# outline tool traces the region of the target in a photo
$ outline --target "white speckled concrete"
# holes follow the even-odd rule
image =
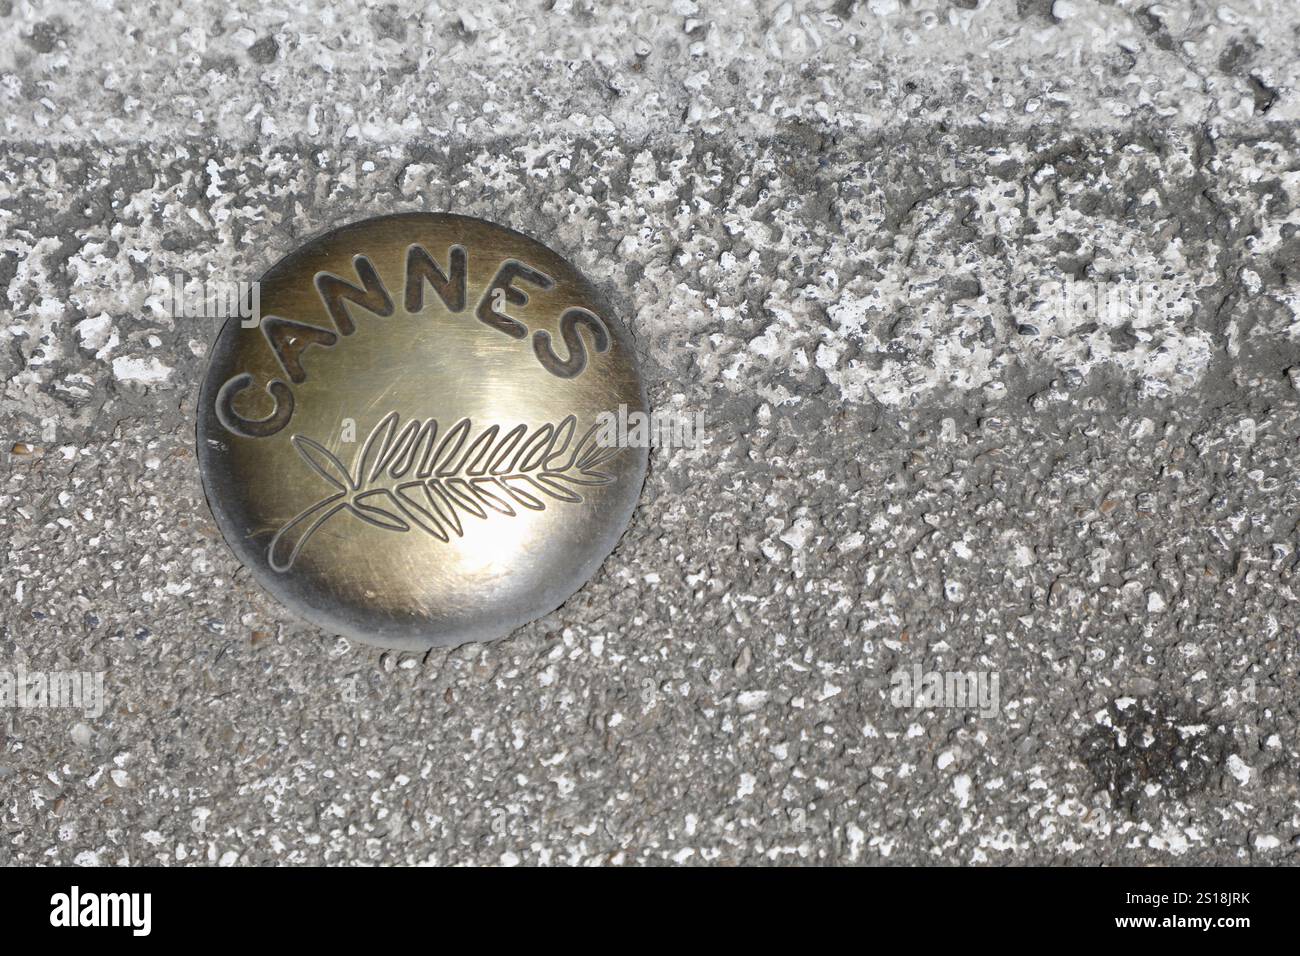
[[[1296,551],[1300,426],[1300,158],[1296,138],[1299,23],[1294,4],[941,0],[798,3],[487,3],[468,13],[419,5],[331,3],[310,14],[256,3],[134,4],[0,4],[0,667],[105,672],[105,713],[0,708],[0,863],[524,862],[1293,863],[1300,831]],[[260,590],[221,542],[202,498],[193,453],[194,402],[215,325],[170,317],[160,279],[250,279],[313,233],[366,215],[439,208],[501,221],[552,244],[601,285],[636,335],[653,404],[707,414],[702,447],[653,453],[645,497],[626,537],[595,578],[560,610],[500,642],[409,658],[356,648],[295,621]],[[998,713],[895,706],[891,677],[918,664],[925,670],[997,673]],[[1060,282],[1160,283],[1162,308],[1119,322],[1064,315],[1046,290]]]

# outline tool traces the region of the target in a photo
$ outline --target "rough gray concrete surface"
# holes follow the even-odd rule
[[[822,0],[811,3],[488,1],[466,11],[340,0],[309,13],[264,3],[0,3],[0,669],[104,671],[108,709],[96,719],[69,709],[0,709],[0,863],[1290,863],[1300,848],[1297,547],[1300,387],[1300,18],[1291,0],[1161,3],[1096,0]],[[700,447],[652,452],[650,477],[631,529],[595,578],[558,611],[499,642],[408,658],[352,645],[297,622],[255,585],[218,537],[194,469],[194,401],[216,324],[170,317],[158,278],[251,279],[309,235],[367,215],[428,208],[484,216],[557,247],[600,285],[636,334],[653,404],[707,415]],[[1076,321],[1054,309],[1045,282],[1163,282],[1163,308],[1134,321]],[[996,674],[997,712],[895,705],[892,675],[911,668]]]

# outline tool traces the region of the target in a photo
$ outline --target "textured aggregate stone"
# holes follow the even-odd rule
[[[201,4],[144,17],[127,5],[0,3],[0,666],[105,671],[109,708],[95,720],[74,711],[0,710],[0,863],[1293,863],[1300,823],[1298,626],[1300,202],[1294,11],[1288,3],[869,2],[599,5],[561,0],[419,16],[402,4],[332,3],[307,17],[253,3]],[[508,223],[556,247],[601,286],[635,334],[654,406],[706,414],[700,447],[654,451],[643,501],[618,550],[566,606],[500,642],[406,656],[358,648],[297,621],[260,590],[223,544],[203,500],[193,453],[194,402],[216,323],[171,317],[158,280],[250,279],[312,234],[366,215],[440,208]],[[1069,320],[1040,293],[1059,279],[1165,282],[1168,307],[1134,324]],[[895,706],[890,676],[913,666],[999,675],[999,713]]]

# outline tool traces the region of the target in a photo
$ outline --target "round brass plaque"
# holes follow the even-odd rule
[[[254,298],[261,321],[231,318],[217,339],[199,402],[197,450],[207,499],[226,541],[266,588],[288,607],[326,630],[387,648],[418,649],[496,638],[558,607],[595,572],[627,526],[644,481],[648,451],[619,444],[617,423],[646,405],[631,337],[588,282],[558,254],[524,235],[488,222],[456,215],[415,213],[374,218],[324,234],[287,256],[264,274]]]

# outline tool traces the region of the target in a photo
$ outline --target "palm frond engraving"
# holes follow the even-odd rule
[[[377,528],[401,532],[419,529],[444,542],[464,535],[468,518],[486,519],[492,512],[515,517],[523,510],[542,511],[550,500],[568,503],[582,503],[581,487],[609,484],[615,478],[600,468],[622,450],[595,442],[596,424],[574,443],[575,415],[531,429],[522,423],[505,432],[495,424],[473,436],[470,419],[462,419],[440,435],[437,419],[413,420],[402,427],[400,415],[394,411],[381,420],[361,446],[350,470],[323,445],[299,433],[290,441],[307,464],[333,491],[291,519],[273,536],[268,549],[268,564],[279,573],[288,570],[312,536],[341,511]]]

